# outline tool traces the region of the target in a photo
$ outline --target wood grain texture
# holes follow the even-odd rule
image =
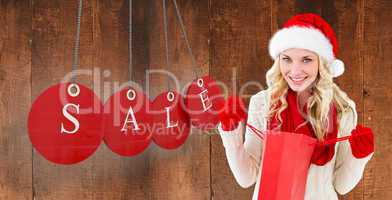
[[[213,131],[208,134],[194,128],[186,143],[179,149],[171,151],[164,150],[153,144],[144,152],[135,157],[122,157],[112,152],[103,143],[91,157],[79,164],[66,166],[50,163],[32,148],[27,132],[27,118],[31,102],[48,87],[59,82],[71,71],[72,51],[74,43],[77,1],[50,1],[40,0],[12,1],[2,0],[0,6],[0,199],[165,199],[250,199],[253,193],[254,186],[244,190],[237,184],[229,168],[220,136]],[[237,1],[233,0],[177,0],[200,72],[204,75],[208,74],[225,85],[224,94],[239,93],[248,103],[249,97],[265,87],[265,74],[272,64],[268,54],[268,43],[271,36],[288,19],[296,13],[313,12],[319,14],[331,24],[336,33],[340,46],[338,58],[344,61],[346,67],[344,75],[335,79],[336,83],[355,101],[360,123],[373,128],[376,138],[376,152],[366,169],[363,179],[352,192],[338,198],[346,200],[383,200],[392,198],[391,148],[392,140],[391,135],[392,85],[389,79],[392,75],[391,52],[392,3],[388,0],[347,0],[337,1],[290,0],[286,1],[260,0]],[[84,0],[81,35],[80,68],[92,75],[79,75],[76,80],[94,90],[101,98],[103,102],[129,80],[128,21],[129,0]],[[133,0],[133,81],[140,85],[152,99],[168,89],[165,75],[155,73],[149,75],[149,70],[166,69],[178,79],[178,91],[183,92],[185,85],[194,79],[193,68],[171,0],[167,0],[169,51],[170,64],[166,67],[165,60],[162,9],[162,0]],[[171,85],[177,87],[172,80]]]
[[[32,199],[32,184],[31,157],[32,147],[27,134],[27,115],[31,99],[30,83],[31,69],[31,5],[29,1],[1,1],[0,8],[0,25],[1,29],[0,34],[0,93],[0,199]]]
[[[142,155],[134,158],[123,158],[111,152],[103,143],[98,150],[87,160],[82,163],[71,167],[65,166],[59,166],[47,167],[47,162],[43,167],[45,171],[40,173],[48,173],[48,171],[54,171],[58,174],[54,176],[37,174],[38,178],[45,177],[45,180],[38,181],[36,187],[36,197],[55,198],[60,195],[53,186],[55,180],[62,182],[66,182],[70,185],[63,189],[58,189],[62,198],[67,199],[83,198],[92,199],[127,199],[131,198],[140,199],[146,199],[147,192],[144,186],[144,181],[149,179],[145,175],[146,164],[145,163],[146,157]],[[84,2],[84,13],[82,18],[81,51],[81,68],[90,69],[93,75],[88,75],[86,79],[77,79],[80,81],[90,82],[89,86],[100,96],[103,102],[112,94],[116,91],[118,87],[128,81],[128,61],[129,57],[128,46],[128,1],[93,1],[88,3]],[[66,27],[74,31],[75,25],[73,21],[76,18],[70,13],[75,13],[76,6],[73,2],[73,7],[68,11],[64,11],[64,15],[69,14],[69,23],[63,24],[61,19],[57,20],[57,25]],[[135,12],[135,20],[139,26],[146,21],[145,13]],[[144,69],[146,65],[139,65],[136,61],[134,72],[137,74],[144,73]],[[145,33],[143,28],[135,32],[135,38],[143,38]],[[69,41],[73,41],[74,34],[71,30],[69,34],[62,33],[62,35],[68,35]],[[60,66],[69,69],[70,64],[70,57],[67,56],[65,66]],[[140,48],[145,41],[135,42],[136,48]],[[73,42],[66,46],[70,51],[65,54],[71,53]],[[136,6],[144,7],[143,2],[139,1]],[[134,60],[143,62],[144,56],[140,56],[140,58]],[[71,178],[68,174],[72,174]],[[46,10],[41,12],[46,13]]]
[[[173,150],[166,150],[162,149],[155,144],[151,144],[148,153],[150,167],[148,171],[149,178],[144,182],[148,184],[149,194],[149,199],[211,199],[210,184],[210,140],[208,134],[204,133],[197,129],[193,128],[191,134],[183,145],[177,149]],[[192,69],[191,57],[188,53],[186,46],[176,14],[172,0],[166,0],[168,21],[169,57],[170,64],[166,67],[165,55],[162,1],[150,1],[150,23],[148,24],[149,30],[149,70],[165,70],[171,73],[178,82],[178,83],[170,79],[170,87],[184,94],[184,86],[195,78]],[[198,69],[207,73],[209,65],[208,44],[209,25],[208,12],[208,1],[200,1],[176,0],[182,16],[189,41],[196,59]],[[153,73],[148,77],[150,86],[146,89],[149,93],[151,99],[168,90],[167,77],[165,74]]]
[[[392,63],[390,59],[392,54],[392,38],[391,34],[392,28],[392,22],[390,12],[392,8],[392,1],[381,0],[379,1],[364,1],[364,45],[362,49],[364,55],[363,59],[364,65],[364,106],[363,108],[364,114],[363,118],[365,125],[372,127],[375,135],[376,148],[374,157],[370,163],[364,176],[364,199],[392,199],[392,174],[391,170],[392,164],[392,150],[391,146],[392,142],[391,126],[392,122],[391,112],[392,96],[392,84],[390,80],[392,75]]]
[[[148,1],[133,1],[133,11],[132,15],[133,31],[132,37],[133,41],[133,78],[135,79],[130,80],[129,73],[129,48],[128,44],[129,38],[129,1],[117,0],[118,1],[106,0],[94,1],[93,8],[94,8],[93,17],[94,25],[93,29],[94,37],[94,65],[99,74],[95,92],[100,95],[101,99],[105,101],[113,94],[126,86],[129,81],[133,81],[142,86],[145,71],[148,67],[148,40],[146,40],[148,34],[147,29],[149,21],[148,5]],[[91,199],[149,199],[149,187],[146,183],[150,178],[148,171],[149,167],[148,162],[149,161],[148,154],[145,152],[133,157],[123,157],[113,152],[103,143],[98,151],[95,153],[98,161],[94,164],[94,186],[93,190],[95,195]]]
[[[73,47],[75,38],[77,2],[71,1],[34,1],[33,6],[33,24],[32,28],[33,32],[32,83],[32,95],[34,100],[42,92],[51,85],[59,83],[71,71]],[[42,157],[38,152],[34,151],[33,160],[33,176],[34,198],[39,199],[94,199],[96,185],[100,184],[95,181],[96,177],[95,167],[99,164],[100,159],[96,153],[86,160],[78,164],[68,166],[53,164]],[[91,1],[83,1],[83,13],[81,25],[80,62],[79,70],[87,70],[87,72],[91,72],[94,57],[93,50],[93,9]],[[92,76],[86,75],[77,75],[76,81],[92,89]]]
[[[210,52],[211,62],[210,75],[214,77],[219,81],[225,84],[224,93],[229,95],[237,93],[248,102],[250,95],[262,90],[265,86],[265,73],[272,64],[267,51],[268,41],[271,35],[270,5],[270,1],[211,1],[211,39]],[[228,165],[224,148],[221,139],[219,135],[213,135],[211,139],[211,159],[212,187],[214,199],[251,199],[254,187],[246,189],[241,188],[237,183]]]

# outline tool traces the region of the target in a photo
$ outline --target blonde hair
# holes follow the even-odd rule
[[[331,74],[325,60],[318,56],[318,60],[319,68],[317,77],[312,87],[313,91],[313,95],[310,96],[307,101],[307,115],[304,115],[306,121],[298,127],[304,126],[308,121],[312,126],[313,130],[318,140],[323,140],[332,126],[328,124],[333,121],[329,112],[332,101],[336,106],[337,116],[338,122],[339,122],[343,112],[350,111],[355,112],[353,108],[350,107],[349,103],[350,99],[345,92],[340,89],[338,85],[333,82]],[[288,90],[288,85],[281,73],[279,65],[279,57],[278,57],[269,71],[267,72],[266,77],[269,92],[270,96],[269,95],[270,108],[267,116],[269,120],[277,114],[277,118],[279,122],[279,126],[276,128],[280,128],[282,121],[281,114],[288,105],[285,97]]]

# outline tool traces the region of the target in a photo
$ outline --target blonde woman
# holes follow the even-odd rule
[[[338,46],[335,35],[330,25],[319,16],[314,14],[301,14],[293,17],[286,22],[283,28],[276,32],[270,41],[269,52],[274,61],[273,65],[266,75],[268,89],[259,92],[251,97],[247,114],[239,108],[238,99],[230,99],[227,108],[220,116],[220,123],[218,127],[225,150],[229,166],[237,182],[244,188],[248,188],[256,183],[253,196],[254,200],[259,199],[260,170],[263,147],[263,143],[249,128],[245,129],[244,122],[249,124],[260,130],[278,130],[294,132],[300,134],[306,134],[320,141],[351,135],[358,135],[345,141],[330,145],[316,147],[313,153],[307,179],[305,194],[305,200],[338,200],[337,193],[345,194],[352,190],[360,180],[366,165],[374,153],[374,146],[373,135],[370,129],[357,125],[357,114],[354,102],[333,82],[333,78],[342,75],[344,71],[344,63],[336,58]],[[369,135],[361,135],[360,131],[370,131]],[[242,140],[245,131],[245,141]]]

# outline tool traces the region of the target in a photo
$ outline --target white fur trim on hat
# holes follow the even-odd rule
[[[344,64],[341,60],[335,59],[333,51],[333,47],[329,40],[320,30],[310,27],[291,26],[291,27],[284,28],[276,32],[271,39],[269,43],[269,53],[272,59],[276,59],[282,51],[292,48],[297,48],[306,49],[312,51],[316,53],[323,58],[329,63],[330,70],[333,77],[337,77],[343,74],[344,70]]]
[[[328,39],[322,32],[317,29],[310,27],[306,27],[292,26],[290,27],[281,29],[274,34],[269,43],[269,52],[271,57],[275,60],[279,54],[283,51],[287,49],[294,48],[299,48],[306,49],[312,51],[316,53],[325,59],[329,62],[331,62],[334,60],[333,47]]]

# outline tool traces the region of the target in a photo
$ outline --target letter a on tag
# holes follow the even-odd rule
[[[114,152],[122,156],[133,156],[138,154],[145,150],[151,142],[152,138],[151,131],[153,127],[152,122],[152,115],[148,114],[148,109],[151,109],[151,105],[150,101],[143,91],[132,87],[128,87],[117,92],[111,96],[105,104],[104,109],[105,133],[104,140],[106,145]]]

